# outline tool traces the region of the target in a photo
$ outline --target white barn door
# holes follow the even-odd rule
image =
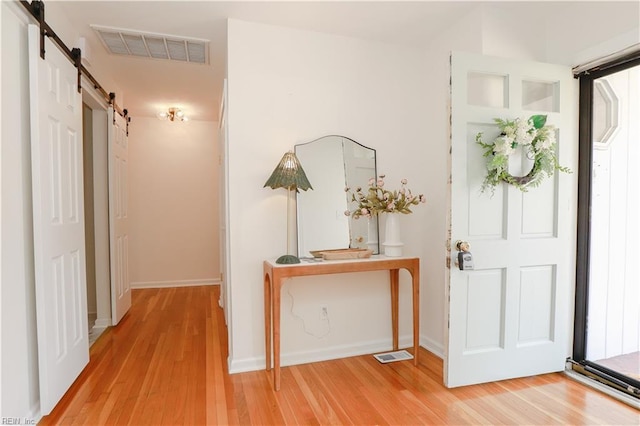
[[[475,54],[453,53],[451,69],[451,103],[452,113],[450,246],[452,255],[456,255],[455,240],[468,241],[474,258],[475,270],[461,272],[452,261],[449,276],[448,327],[444,373],[446,386],[452,387],[563,370],[570,346],[575,260],[576,201],[576,175],[557,172],[539,186],[524,193],[515,187],[501,183],[493,193],[480,191],[486,171],[482,148],[475,141],[476,133],[483,132],[485,143],[500,135],[493,118],[510,119],[540,114],[548,115],[547,123],[557,127],[557,153],[560,164],[577,171],[577,153],[576,84],[568,67],[487,57]],[[511,175],[525,175],[530,169],[527,160],[513,156],[510,162]]]
[[[82,101],[77,89],[77,70],[56,46],[46,39],[46,60],[40,58],[40,36],[38,26],[29,25],[29,67],[30,89],[34,244],[39,375],[41,415],[48,415],[89,361],[88,325],[86,288],[83,188]]]
[[[131,292],[129,274],[129,262],[128,251],[129,245],[128,222],[128,140],[126,119],[121,116],[110,107],[108,111],[109,126],[108,130],[109,206],[110,251],[112,326],[117,325],[131,307]]]

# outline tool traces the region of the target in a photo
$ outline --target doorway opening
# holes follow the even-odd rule
[[[106,328],[112,324],[111,313],[108,202],[107,126],[108,120],[106,108],[97,98],[85,94],[83,100],[83,161],[84,183],[85,244],[86,269],[89,345],[93,344]]]
[[[93,128],[92,109],[85,103],[83,103],[83,148],[84,202],[85,236],[87,304],[89,339],[90,346],[94,342],[97,337],[96,329],[94,329],[97,317],[96,280],[95,269],[95,246],[93,184],[93,148],[92,136]]]
[[[573,360],[578,363],[576,369],[597,380],[640,399],[640,282],[635,268],[640,264],[640,168],[640,123],[637,119],[640,114],[640,52],[635,58],[610,66],[602,66],[597,70],[580,76],[580,157],[578,253],[575,326]]]

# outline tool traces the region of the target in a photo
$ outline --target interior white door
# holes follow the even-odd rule
[[[40,59],[40,36],[38,27],[30,25],[28,30],[29,40],[29,70],[30,92],[34,248],[40,401],[41,414],[48,415],[89,361],[88,323],[86,289],[83,188],[82,101],[77,89],[77,71],[70,61],[46,38],[46,59]]]
[[[570,352],[572,293],[574,286],[576,212],[576,175],[557,172],[539,186],[524,193],[515,187],[502,183],[493,193],[480,191],[486,170],[482,149],[475,141],[476,134],[483,131],[483,140],[489,141],[500,134],[493,118],[510,119],[540,114],[548,115],[547,123],[557,127],[557,154],[560,164],[577,171],[576,100],[576,84],[568,67],[488,57],[475,54],[453,53],[451,67],[451,176],[450,251],[456,257],[455,240],[469,241],[475,264],[473,271],[462,271],[451,261],[448,288],[448,326],[444,369],[445,385],[452,387],[563,370],[565,361]],[[521,175],[528,173],[526,157],[510,161],[510,174]]]
[[[108,125],[109,197],[110,260],[111,278],[111,292],[112,326],[117,325],[131,307],[131,290],[130,286],[128,248],[129,243],[128,226],[128,141],[126,120],[110,107],[108,113],[109,127]]]
[[[223,88],[223,92],[220,109],[219,124],[219,164],[220,168],[219,181],[220,194],[219,192],[220,214],[219,218],[220,234],[220,293],[219,304],[223,309],[226,324],[231,328],[230,324],[231,312],[230,265],[230,260],[228,256],[230,249],[230,231],[228,227],[229,219],[229,201],[228,178],[228,146],[227,99],[227,81],[225,78]]]

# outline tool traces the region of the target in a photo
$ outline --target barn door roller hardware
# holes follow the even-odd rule
[[[43,1],[39,0],[34,0],[30,2],[25,0],[20,0],[20,4],[37,20],[40,28],[40,57],[45,60],[45,37],[50,38],[60,49],[74,65],[78,70],[78,92],[81,93],[81,76],[85,75],[108,103],[113,106],[115,111],[126,118],[126,114],[119,108],[115,102],[115,94],[112,99],[110,95],[81,63],[81,50],[78,48],[69,49],[51,27],[45,20],[45,5]]]
[[[128,137],[129,133],[129,124],[131,121],[131,117],[128,116],[128,110],[123,108],[122,113],[119,114],[124,118],[126,125],[126,134]],[[109,105],[114,106],[114,110],[115,108],[115,99],[116,95],[114,92],[110,92],[108,96],[109,98]],[[114,114],[113,118],[113,122],[114,126],[116,123],[116,119]]]

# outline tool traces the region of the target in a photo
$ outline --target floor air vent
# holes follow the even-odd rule
[[[208,40],[197,39],[150,33],[91,25],[94,30],[98,34],[106,49],[112,54],[160,59],[203,64],[208,64]]]

